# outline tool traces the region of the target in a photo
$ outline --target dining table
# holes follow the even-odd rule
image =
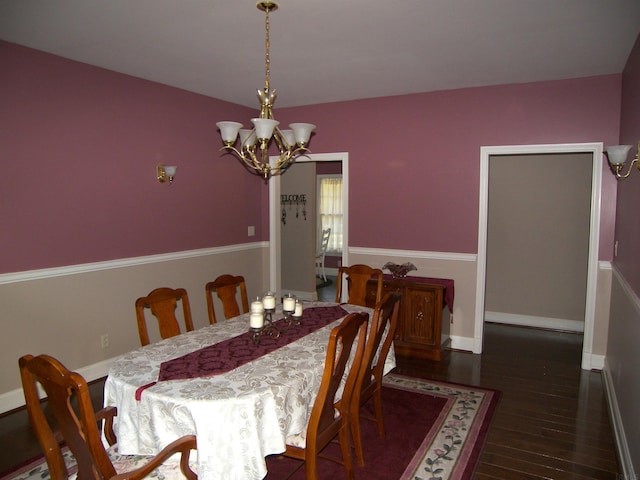
[[[142,347],[118,357],[111,366],[105,383],[104,404],[117,406],[118,412],[114,425],[120,454],[154,455],[171,442],[184,435],[195,434],[197,439],[196,470],[200,480],[261,480],[267,475],[265,456],[284,452],[287,437],[305,432],[312,407],[321,382],[330,332],[349,313],[364,311],[372,316],[372,309],[354,305],[323,302],[306,302],[300,323],[287,322],[279,304],[271,317],[282,334],[255,337],[249,329],[249,313],[188,332]],[[395,367],[395,355],[392,347],[385,361],[385,374]]]

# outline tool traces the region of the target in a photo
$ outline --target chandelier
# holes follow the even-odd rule
[[[221,135],[224,145],[221,150],[235,154],[251,172],[262,177],[267,181],[271,176],[283,174],[298,156],[304,155],[308,152],[307,145],[315,125],[304,123],[291,123],[288,130],[282,130],[278,127],[279,122],[274,119],[273,106],[276,96],[276,90],[270,88],[270,46],[269,33],[270,29],[269,14],[278,8],[278,4],[271,1],[262,1],[257,3],[257,8],[265,13],[265,87],[256,91],[260,104],[260,113],[258,118],[251,119],[254,129],[244,129],[241,123],[230,121],[223,121],[216,123]],[[276,144],[279,154],[277,159],[274,163],[269,162],[268,148],[271,143]],[[239,147],[235,147],[238,134],[240,136]]]

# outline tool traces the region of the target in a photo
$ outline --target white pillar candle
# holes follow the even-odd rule
[[[264,317],[263,313],[252,312],[250,315],[250,327],[253,328],[258,329],[263,327],[264,321]]]
[[[263,303],[264,309],[268,310],[272,310],[275,309],[275,297],[272,295],[268,294],[263,297]]]
[[[284,298],[283,303],[283,311],[289,312],[293,312],[295,309],[295,298],[293,297],[288,296]]]
[[[262,302],[263,301],[258,300],[251,302],[251,313],[258,313],[262,314],[264,311],[264,306]]]
[[[302,302],[297,302],[295,303],[295,307],[294,316],[297,317],[301,317],[303,313],[303,307]]]

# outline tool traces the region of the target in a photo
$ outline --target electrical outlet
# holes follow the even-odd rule
[[[104,349],[108,348],[109,346],[109,336],[108,334],[104,334],[100,336],[101,344],[101,348]]]

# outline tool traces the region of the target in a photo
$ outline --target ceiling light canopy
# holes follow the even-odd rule
[[[262,1],[257,3],[257,8],[265,13],[265,87],[257,91],[257,95],[260,102],[260,113],[258,117],[251,119],[253,129],[244,129],[242,124],[234,121],[221,121],[216,124],[219,130],[224,144],[222,150],[235,154],[251,172],[262,177],[267,180],[272,176],[282,174],[287,170],[297,157],[308,153],[307,145],[315,125],[304,123],[291,123],[288,130],[282,130],[278,127],[279,122],[275,120],[273,113],[273,106],[276,96],[276,90],[270,88],[270,44],[269,33],[270,29],[269,14],[278,8],[278,4],[271,1]],[[278,157],[273,163],[269,162],[268,148],[274,142],[278,150]],[[235,146],[239,134],[239,147]]]

